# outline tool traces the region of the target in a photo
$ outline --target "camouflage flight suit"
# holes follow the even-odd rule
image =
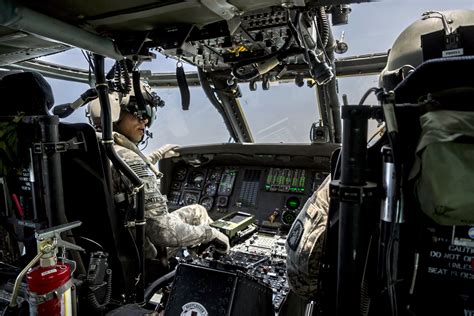
[[[291,228],[286,242],[287,258],[287,269],[288,281],[291,288],[296,294],[308,299],[314,299],[318,291],[318,287],[320,268],[326,231],[326,226],[328,218],[329,200],[329,192],[330,176],[328,176],[317,190],[313,193],[312,197],[308,199]]]
[[[145,257],[149,259],[156,257],[157,251],[154,245],[168,247],[177,247],[194,246],[203,243],[208,243],[214,239],[213,229],[209,225],[212,221],[204,207],[196,204],[183,207],[171,213],[168,212],[167,201],[166,196],[162,195],[159,189],[160,184],[159,179],[162,176],[151,163],[149,159],[140,152],[137,147],[122,135],[114,132],[115,149],[117,153],[140,178],[143,182],[145,186],[145,208],[146,230]],[[130,191],[130,185],[126,183],[125,177],[112,167],[115,192],[125,192]]]

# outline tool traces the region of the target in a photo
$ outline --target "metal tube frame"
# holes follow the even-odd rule
[[[138,304],[144,304],[144,281],[145,267],[144,252],[145,228],[144,185],[142,181],[124,161],[117,154],[114,147],[111,109],[108,96],[108,86],[105,80],[104,63],[104,56],[94,54],[95,73],[96,81],[96,89],[98,93],[101,109],[102,142],[108,157],[111,161],[114,167],[121,171],[131,182],[135,186],[137,204],[136,217],[136,234],[135,241],[139,258],[139,269],[136,282],[135,295],[135,299]]]
[[[338,235],[336,298],[335,315],[340,316],[357,314],[359,310],[360,284],[358,277],[359,248],[360,226],[360,216],[364,209],[366,200],[372,198],[376,195],[376,184],[366,182],[367,131],[369,118],[373,114],[371,106],[342,106],[343,129],[341,163],[341,180],[334,180],[331,184],[331,197],[339,201],[339,237]]]

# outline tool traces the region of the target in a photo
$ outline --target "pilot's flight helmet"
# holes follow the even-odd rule
[[[91,124],[97,129],[101,129],[101,109],[99,99],[100,98],[96,98],[88,104],[87,109],[87,115]],[[121,108],[120,105],[120,97],[119,93],[115,92],[111,92],[108,94],[111,111],[112,121],[114,123],[118,121],[120,117]]]
[[[109,92],[109,99],[113,123],[117,122],[120,118],[120,111],[126,111],[142,119],[148,119],[147,127],[150,127],[154,121],[156,116],[156,108],[164,106],[164,102],[156,93],[151,91],[151,88],[147,82],[141,81],[140,85],[141,89],[141,93],[145,102],[144,106],[139,105],[133,89],[128,94],[122,95],[117,92]],[[100,128],[101,122],[101,112],[99,100],[96,99],[88,104],[88,113],[91,124]]]
[[[452,11],[437,12],[433,11],[424,13],[422,18],[409,26],[398,36],[389,52],[387,64],[381,73],[379,79],[379,85],[388,90],[392,90],[412,70],[420,65],[423,61],[423,51],[431,48],[422,46],[421,36],[443,30],[447,32],[455,31],[460,26],[470,26],[474,25],[474,10],[454,10]]]
[[[130,113],[142,119],[148,119],[147,127],[150,127],[155,120],[157,107],[164,107],[164,102],[156,93],[152,91],[150,85],[145,81],[140,81],[141,94],[145,102],[144,106],[140,105],[135,94],[133,90],[128,94],[124,95],[121,100],[120,105],[121,109]]]

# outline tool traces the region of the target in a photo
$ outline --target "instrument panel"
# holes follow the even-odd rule
[[[176,164],[173,170],[168,195],[170,210],[193,204],[202,204],[213,219],[217,219],[235,211],[243,211],[255,215],[257,224],[277,228],[291,225],[300,210],[306,201],[319,186],[328,174],[328,172],[305,168],[287,168],[252,166],[226,166],[194,167],[183,164]]]
[[[295,300],[294,295],[289,295],[290,291],[286,275],[286,253],[285,244],[289,228],[308,199],[329,174],[331,154],[340,146],[336,144],[277,144],[221,144],[215,145],[199,146],[181,149],[180,157],[160,161],[160,169],[166,176],[162,181],[162,192],[167,195],[170,211],[195,203],[203,205],[214,222],[214,226],[229,237],[231,246],[229,253],[223,255],[214,251],[212,246],[192,259],[185,257],[182,262],[215,270],[245,275],[257,288],[261,285],[271,290],[273,307],[276,315],[295,315],[295,308],[304,308],[302,302]],[[252,221],[245,221],[242,217],[251,217]],[[226,225],[221,225],[224,220]]]

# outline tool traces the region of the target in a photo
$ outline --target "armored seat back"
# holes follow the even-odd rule
[[[128,295],[132,295],[138,264],[133,238],[124,226],[123,214],[116,208],[110,183],[110,163],[103,148],[99,142],[94,128],[90,124],[80,123],[61,123],[58,128],[62,139],[66,140],[75,148],[65,151],[62,155],[62,165],[64,200],[66,215],[69,221],[80,220],[83,224],[74,230],[74,235],[78,236],[75,241],[88,250],[87,254],[84,258],[84,263],[88,263],[88,254],[93,251],[106,251],[109,255],[109,260],[113,273],[114,290],[121,294],[129,291]],[[100,247],[89,241],[99,243]]]
[[[422,64],[394,89],[396,102],[416,104],[422,102],[416,110],[398,108],[398,122],[401,138],[401,154],[408,182],[405,186],[405,209],[407,213],[407,219],[415,228],[410,236],[413,254],[417,258],[418,268],[410,267],[411,272],[417,271],[413,276],[413,295],[411,307],[415,313],[431,315],[469,315],[474,313],[474,240],[474,200],[472,193],[474,184],[474,80],[471,71],[474,67],[474,56],[430,59]]]

